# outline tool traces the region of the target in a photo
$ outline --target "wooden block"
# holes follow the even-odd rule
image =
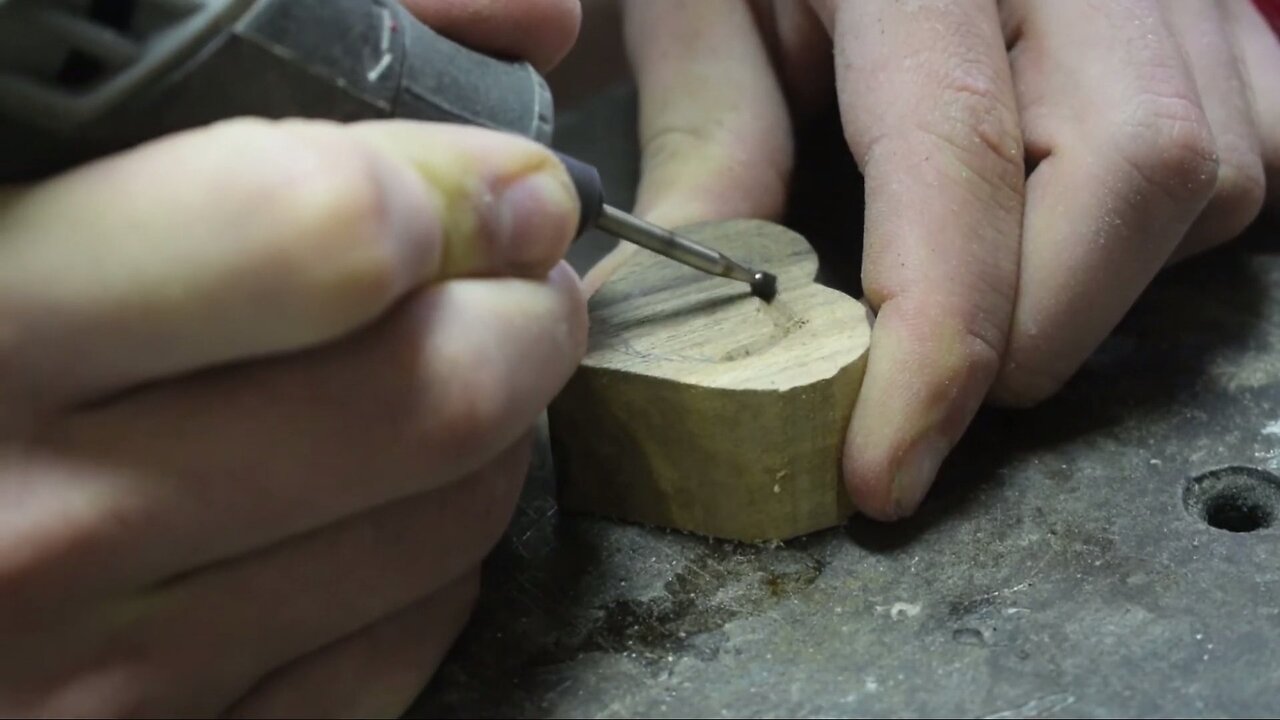
[[[863,376],[870,333],[870,314],[858,300],[814,283],[818,259],[804,238],[778,225],[751,219],[690,226],[682,232],[747,264],[779,275],[779,293],[771,305],[751,296],[745,284],[709,276],[648,252],[638,253],[592,296],[590,347],[583,364],[548,411],[561,508],[721,538],[748,541],[782,540],[841,524],[851,511],[839,472],[844,435]]]

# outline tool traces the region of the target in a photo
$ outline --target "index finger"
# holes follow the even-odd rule
[[[877,311],[866,375],[845,445],[844,474],[856,506],[873,517],[892,519],[912,513],[933,481],[938,466],[966,428],[994,380],[1006,342],[1017,281],[1024,176],[1022,143],[1011,74],[996,5],[989,0],[837,3],[831,0],[817,5],[834,38],[840,107],[846,138],[865,179],[866,203],[863,279],[867,299]]]

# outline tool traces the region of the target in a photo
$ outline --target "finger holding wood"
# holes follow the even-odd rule
[[[549,410],[562,508],[721,538],[748,541],[782,540],[841,524],[852,510],[839,476],[844,436],[861,383],[870,335],[869,313],[857,300],[813,282],[818,259],[803,237],[765,221],[739,220],[696,225],[681,229],[688,237],[755,267],[767,267],[779,276],[779,293],[771,304],[754,297],[739,283],[708,276],[649,253],[639,253],[600,288],[590,303],[591,325],[588,355]]]

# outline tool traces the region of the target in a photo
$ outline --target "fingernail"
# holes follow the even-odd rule
[[[578,218],[577,199],[570,184],[548,171],[527,174],[503,188],[499,202],[499,214],[495,240],[500,246],[497,250],[504,260],[502,269],[514,274],[537,276],[545,275],[564,254],[575,230]]]
[[[952,443],[940,433],[930,432],[917,441],[906,453],[895,475],[893,492],[895,511],[899,518],[912,515],[921,503],[935,479],[940,466],[951,449]]]

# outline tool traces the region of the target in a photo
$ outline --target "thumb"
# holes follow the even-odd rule
[[[632,0],[624,5],[625,40],[638,87],[641,173],[635,213],[667,227],[702,221],[743,217],[776,218],[784,208],[792,158],[791,127],[786,104],[749,6],[736,0],[707,0],[695,3],[678,0]],[[582,285],[590,296],[638,249],[623,243],[588,272]]]
[[[565,256],[578,223],[579,203],[574,185],[562,163],[552,152],[541,145],[517,136],[471,127],[398,121],[374,121],[349,125],[349,131],[389,161],[409,170],[420,179],[429,201],[438,204],[433,215],[439,227],[440,263],[425,279],[443,279],[462,276],[501,275],[542,278]]]

